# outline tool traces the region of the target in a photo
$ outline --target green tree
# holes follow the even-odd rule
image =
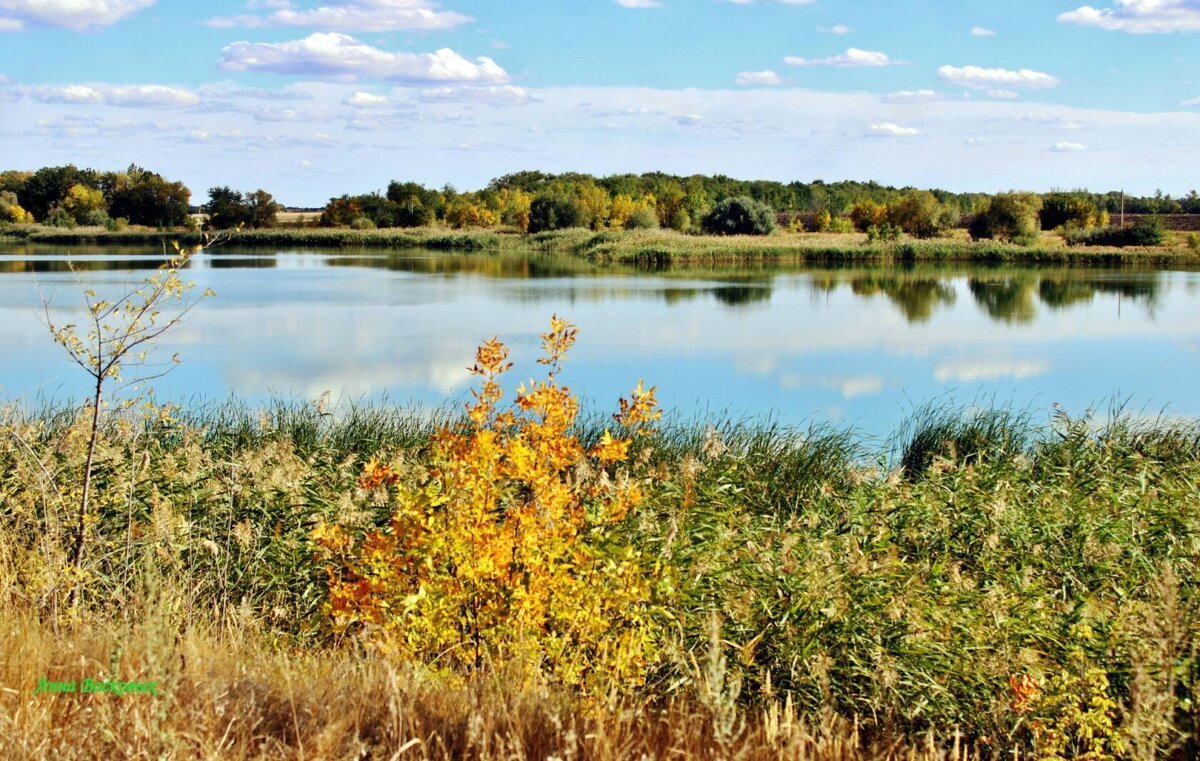
[[[113,175],[108,181],[106,192],[109,203],[109,214],[115,218],[124,217],[131,223],[162,228],[190,225],[190,192],[181,182],[170,182],[158,174],[133,165],[124,172]]]
[[[928,238],[940,235],[957,224],[957,210],[945,206],[931,191],[910,191],[888,207],[888,221],[916,238]]]
[[[765,204],[743,196],[723,200],[717,203],[703,221],[703,229],[711,234],[728,235],[766,235],[773,231],[776,223],[774,211]]]
[[[279,212],[283,210],[283,206],[275,201],[272,195],[262,188],[246,194],[245,201],[247,213],[247,224],[252,228],[257,229],[268,228],[276,226]]]
[[[576,199],[563,194],[550,193],[536,195],[531,202],[529,232],[534,233],[565,228],[584,227],[588,225],[587,213]]]
[[[203,208],[208,217],[205,227],[219,230],[236,228],[247,224],[249,220],[249,210],[243,195],[227,186],[222,186],[209,189],[209,201]]]
[[[969,229],[971,237],[975,239],[988,238],[1006,241],[1011,241],[1015,239],[1037,237],[1040,227],[1039,214],[1042,202],[1038,194],[1027,192],[1009,192],[994,196],[977,213]]]
[[[1099,224],[1100,212],[1095,203],[1084,193],[1053,192],[1042,196],[1042,206],[1039,213],[1040,229],[1045,230],[1052,230],[1063,227],[1089,228]]]

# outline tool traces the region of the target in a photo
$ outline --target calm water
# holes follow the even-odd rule
[[[537,373],[538,336],[555,312],[580,325],[580,340],[562,377],[589,405],[608,409],[640,376],[659,387],[663,405],[689,416],[726,411],[736,416],[772,414],[783,422],[840,421],[885,434],[916,405],[939,397],[966,403],[989,400],[1047,412],[1055,402],[1074,412],[1126,398],[1134,410],[1200,416],[1200,273],[1135,270],[957,267],[793,267],[727,271],[699,270],[642,271],[594,267],[574,260],[412,252],[247,252],[229,248],[198,257],[187,277],[217,293],[163,342],[163,357],[179,351],[183,364],[155,384],[159,400],[237,396],[253,403],[275,397],[310,399],[329,391],[334,400],[380,399],[433,406],[466,398],[472,380],[466,370],[478,342],[497,334],[514,349],[510,386]],[[56,320],[81,318],[80,284],[105,293],[145,277],[161,258],[151,251],[0,247],[0,400],[82,397],[84,378],[65,359],[41,322],[44,298]]]

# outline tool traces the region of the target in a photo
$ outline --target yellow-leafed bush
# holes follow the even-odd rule
[[[472,372],[483,380],[463,424],[443,429],[433,440],[432,464],[423,482],[403,483],[387,465],[368,462],[359,487],[387,492],[392,515],[388,526],[356,541],[342,528],[322,524],[313,534],[330,561],[330,611],[338,628],[358,628],[369,642],[398,657],[420,660],[447,671],[470,671],[501,663],[530,665],[553,680],[594,693],[627,690],[640,684],[656,655],[656,629],[651,607],[653,571],[638,550],[619,541],[613,529],[642,501],[642,492],[628,462],[631,441],[661,416],[652,390],[639,385],[615,417],[621,433],[606,430],[597,445],[586,449],[573,430],[579,403],[556,377],[577,332],[571,324],[555,317],[543,338],[548,379],[517,390],[514,407],[502,409],[499,376],[511,367],[505,346],[494,338],[479,347]]]

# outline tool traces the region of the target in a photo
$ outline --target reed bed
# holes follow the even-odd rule
[[[663,656],[636,694],[601,707],[539,680],[505,675],[503,663],[475,675],[449,674],[380,658],[329,628],[327,590],[308,532],[322,520],[367,531],[389,517],[356,482],[369,457],[391,464],[400,479],[419,479],[427,466],[429,433],[448,418],[385,405],[329,411],[286,402],[260,409],[227,402],[109,420],[99,447],[89,591],[82,608],[67,609],[63,571],[73,477],[82,466],[82,423],[72,408],[6,409],[0,424],[0,630],[0,752],[4,757],[191,756],[235,758],[465,757],[596,758],[1021,758],[1036,750],[1033,709],[1022,709],[1021,684],[1040,684],[1040,723],[1076,738],[1098,733],[1111,744],[1097,758],[1195,758],[1200,724],[1200,429],[1194,423],[1111,415],[1035,423],[1028,411],[925,408],[883,445],[832,427],[791,428],[758,421],[669,421],[632,454],[648,468],[644,506],[619,526],[623,538],[657,561],[655,594],[664,620]],[[108,678],[155,679],[170,687],[168,696],[32,695],[39,678],[64,679],[90,670]],[[600,436],[599,416],[579,424],[584,441]]]
[[[1200,262],[1200,254],[1180,245],[1146,248],[1066,248],[1055,238],[1030,247],[989,241],[974,242],[960,236],[929,240],[905,240],[889,243],[869,243],[863,234],[822,234],[779,232],[768,236],[724,236],[690,235],[665,230],[643,231],[594,231],[575,229],[525,235],[514,229],[453,230],[440,228],[354,230],[343,228],[279,228],[229,232],[229,243],[249,247],[380,248],[403,249],[421,248],[445,251],[530,251],[578,256],[594,262],[660,266],[672,264],[734,264],[773,260],[815,263],[875,262],[935,262],[1034,263],[1084,265],[1128,265],[1186,266]],[[200,242],[203,236],[197,231],[128,230],[114,233],[97,227],[69,230],[31,226],[10,228],[5,234],[11,239],[43,244],[160,245],[175,241],[189,246]]]

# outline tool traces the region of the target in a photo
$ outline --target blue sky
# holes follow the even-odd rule
[[[135,162],[187,182],[200,198],[212,184],[267,188],[287,204],[318,205],[332,195],[378,189],[394,177],[475,189],[496,175],[519,169],[698,172],[783,180],[854,179],[982,191],[1081,186],[1181,193],[1200,185],[1200,0],[1034,0],[934,2],[859,0],[325,0],[0,0],[0,167],[28,168],[60,162],[114,169]]]

